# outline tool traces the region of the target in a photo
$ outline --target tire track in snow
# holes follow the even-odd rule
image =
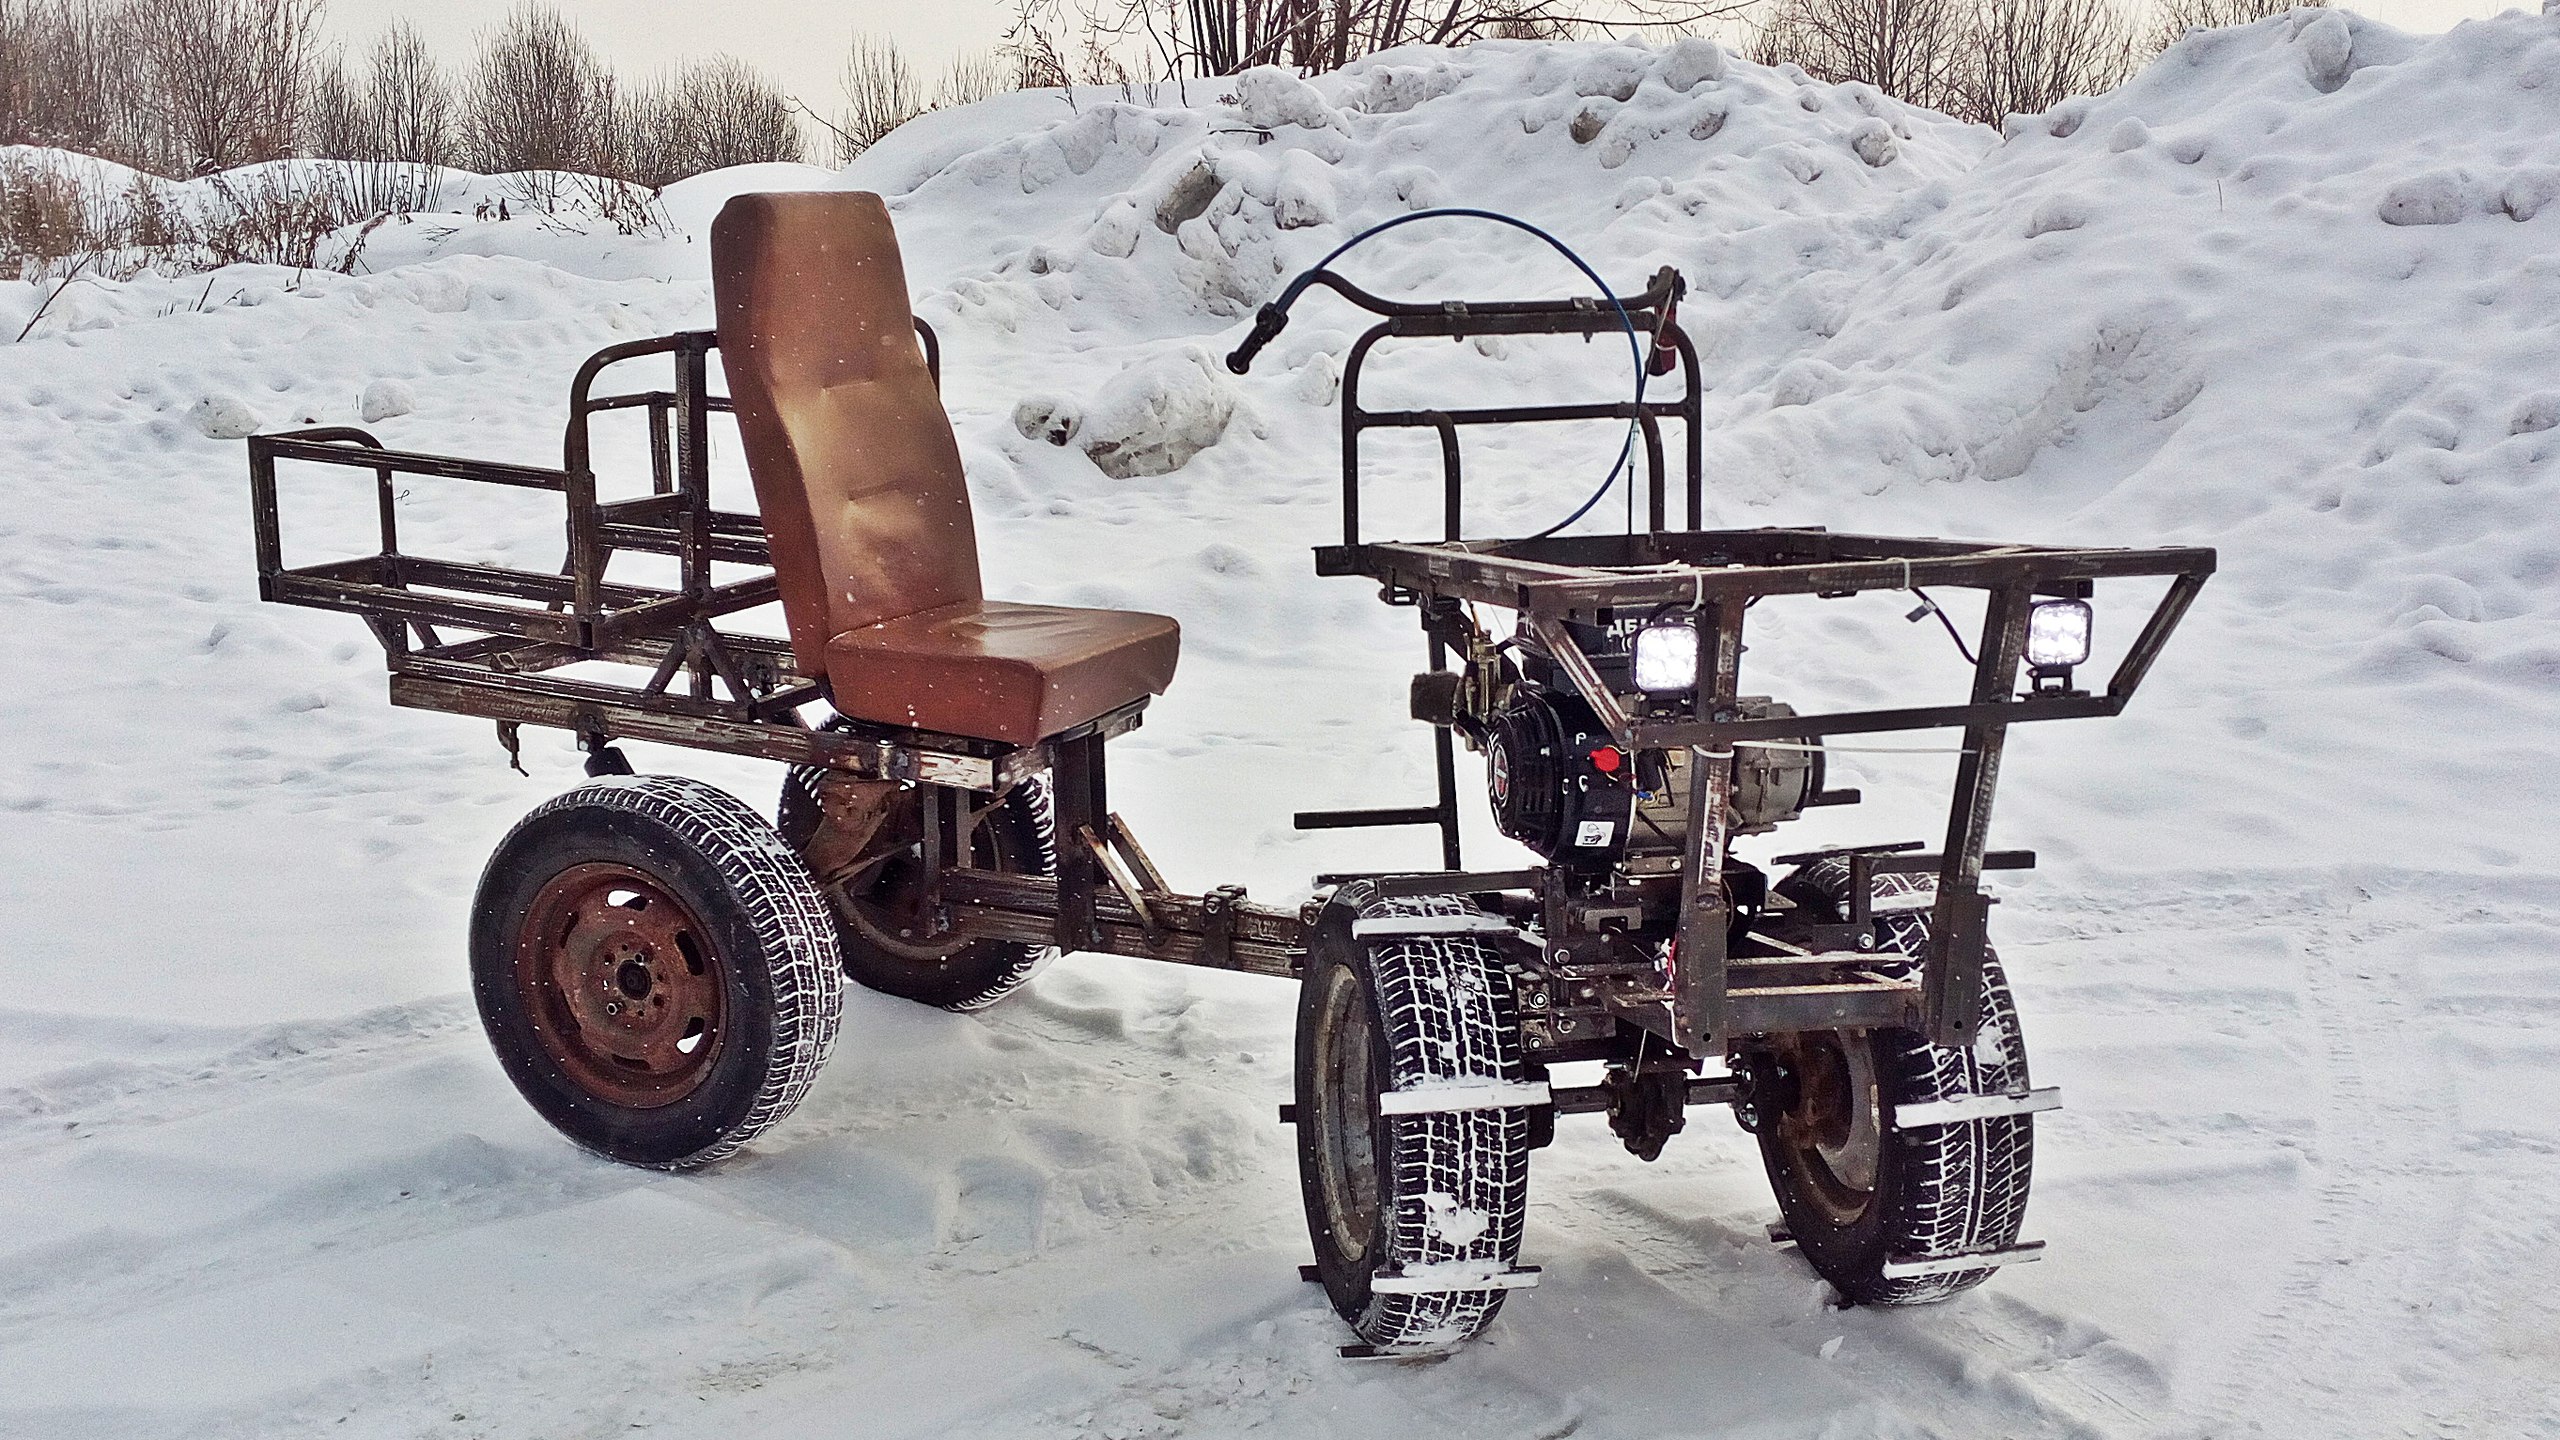
[[[165,1123],[219,1109],[282,1086],[300,1086],[388,1063],[393,1057],[477,1028],[467,996],[449,996],[364,1011],[347,1017],[260,1027],[226,1049],[190,1059],[99,1061],[49,1072],[0,1092],[0,1144],[31,1145],[110,1130]],[[0,1014],[0,1034],[82,1023],[20,1014]]]
[[[1903,1419],[1947,1436],[2050,1436],[2081,1440],[2145,1433],[2161,1402],[2156,1372],[2098,1329],[1994,1292],[1976,1291],[1947,1305],[1900,1311],[1827,1310],[1808,1318],[1803,1302],[1809,1285],[1828,1291],[1794,1252],[1703,1217],[1675,1216],[1610,1184],[1547,1194],[1542,1203],[1571,1217],[1549,1220],[1618,1249],[1663,1287],[1725,1323],[1815,1356],[1842,1334],[1854,1336],[1858,1350],[1841,1365],[1844,1380]],[[1713,1238],[1690,1234],[1702,1225],[1718,1229]]]
[[[2473,916],[2547,926],[2560,917],[2456,885],[2434,895],[2423,886],[2355,889],[2334,914],[2303,917],[2305,1013],[2317,1032],[2321,1086],[2309,1157],[2320,1179],[2311,1196],[2310,1246],[2292,1261],[2278,1303],[2265,1309],[2249,1343],[2229,1359],[2213,1408],[2224,1415],[2247,1415],[2262,1405],[2267,1374],[2296,1376],[2286,1413],[2272,1422],[2296,1433],[2377,1434],[2376,1425],[2458,1428],[2486,1421],[2495,1433],[2524,1433],[2521,1415],[2482,1416],[2481,1406],[2506,1408],[2462,1363],[2489,1351],[2472,1333],[2473,1317],[2430,1315],[2415,1301],[2469,1268],[2465,1217],[2492,1185],[2539,1197],[2548,1211],[2547,1175],[2502,1176],[2445,1145],[2444,1134],[2459,1110],[2448,1076],[2428,1061],[2436,1009],[2385,972],[2377,942],[2437,927],[2465,900]]]

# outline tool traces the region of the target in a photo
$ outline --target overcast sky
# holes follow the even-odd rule
[[[788,90],[824,110],[833,108],[837,77],[850,36],[859,27],[894,36],[929,79],[950,57],[964,50],[991,48],[1001,38],[1012,0],[558,0],[601,52],[620,70],[636,74],[725,51],[763,68]],[[466,58],[475,33],[501,19],[516,0],[329,0],[332,26],[354,49],[394,17],[406,17],[448,61]],[[2516,7],[2509,0],[2368,0],[2351,8],[2409,30],[2443,30],[2458,21]]]

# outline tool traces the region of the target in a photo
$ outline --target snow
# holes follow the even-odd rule
[[[374,233],[354,275],[267,269],[73,282],[25,343],[1,347],[0,627],[17,680],[0,722],[0,902],[12,956],[0,1027],[0,1433],[39,1435],[1291,1435],[2526,1435],[2560,1430],[2546,1298],[2560,1283],[2558,855],[2560,315],[2560,22],[2518,12],[2422,38],[2330,11],[2189,36],[2121,90],[1993,131],[1694,48],[1502,45],[1385,55],[1341,74],[1010,96],[908,125],[851,169],[705,176],[669,193],[666,234],[455,209]],[[1115,756],[1115,800],[1177,883],[1294,898],[1315,872],[1425,861],[1412,832],[1298,834],[1289,813],[1427,794],[1428,750],[1402,710],[1422,645],[1366,585],[1313,578],[1306,548],[1338,537],[1338,376],[1361,317],[1318,295],[1243,381],[1214,365],[1287,275],[1368,224],[1438,202],[1520,213],[1630,287],[1677,263],[1708,378],[1710,520],[2071,542],[2217,544],[2224,567],[2124,718],[2013,735],[1994,840],[2041,853],[1993,917],[2038,1067],[2069,1108],[2043,1117],[2030,1230],[2048,1257],[1935,1310],[1845,1313],[1760,1227],[1775,1214],[1749,1140],[1708,1110],[1650,1167],[1581,1116],[1537,1160],[1525,1261],[1545,1269],[1483,1340],[1436,1365],[1347,1365],[1305,1259],[1289,1131],[1291,995],[1275,983],[1083,957],[974,1018],[855,996],[838,1056],[799,1115],[716,1174],[644,1175],[575,1152],[516,1100],[476,1033],[460,959],[471,885],[507,825],[579,775],[565,738],[529,732],[521,779],[477,723],[388,708],[373,643],[353,620],[256,603],[235,407],[265,425],[356,422],[377,386],[406,386],[414,408],[374,422],[394,447],[551,462],[569,373],[597,345],[709,322],[705,222],[739,188],[852,183],[891,195],[921,312],[938,327],[991,584],[1006,599],[1158,609],[1185,624],[1183,675]],[[1962,668],[1904,596],[1756,610],[1751,675],[1798,706],[1962,693]],[[1366,378],[1378,406],[1623,395],[1624,359],[1606,343],[1384,348]],[[1343,263],[1380,294],[1495,298],[1577,290],[1571,267],[1513,231],[1449,221],[1397,230]],[[1617,451],[1603,424],[1470,448],[1469,529],[1523,534],[1578,504]],[[560,518],[543,495],[404,481],[403,543],[455,559],[556,566]],[[1746,844],[1745,855],[1933,833],[1949,761],[1865,752],[1835,762],[1868,799]],[[289,555],[366,554],[375,500],[364,476],[288,480]],[[1372,533],[1437,534],[1437,451],[1428,437],[1376,442]],[[770,799],[773,768],[636,746],[634,758]],[[2146,593],[2100,595],[2099,646],[2120,651]],[[55,286],[0,283],[0,336],[16,335]],[[646,449],[617,431],[599,459],[626,477]],[[1472,854],[1513,856],[1471,811]]]

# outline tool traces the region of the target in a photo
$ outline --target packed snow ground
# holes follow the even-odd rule
[[[2515,1435],[2560,1433],[2546,1297],[2560,1286],[2560,781],[2560,527],[2560,19],[2514,14],[2421,39],[2332,12],[2190,37],[2123,90],[1992,132],[1696,49],[1503,46],[1390,55],[1307,85],[1271,75],[1155,93],[1017,96],[911,125],[850,171],[706,176],[668,197],[679,233],[652,240],[451,216],[369,244],[370,274],[220,273],[72,288],[26,343],[0,348],[0,634],[13,678],[0,759],[0,913],[11,941],[0,1038],[0,1434],[36,1436],[1173,1435]],[[360,625],[254,603],[241,447],[206,430],[356,420],[363,394],[410,395],[375,427],[398,447],[547,460],[568,373],[596,345],[709,321],[700,233],[727,192],[844,183],[893,195],[921,311],[940,328],[992,586],[1008,598],[1160,609],[1186,626],[1183,676],[1114,755],[1119,801],[1178,881],[1294,898],[1316,870],[1425,860],[1414,835],[1295,835],[1291,810],[1420,798],[1428,751],[1400,705],[1421,645],[1361,584],[1312,579],[1305,550],[1337,533],[1334,380],[1358,317],[1316,298],[1248,380],[1209,365],[1283,278],[1365,224],[1429,203],[1511,210],[1555,230],[1624,284],[1681,265],[1708,376],[1710,520],[2061,541],[2218,544],[2224,567],[2129,716],[2015,736],[1994,839],[2045,855],[1995,915],[2039,1067],[2071,1107],[2045,1119],[2031,1228],[2052,1256],[1934,1310],[1847,1313],[1760,1228],[1775,1213],[1746,1137],[1708,1111],[1651,1167],[1584,1119],[1539,1157],[1529,1248],[1547,1279],[1461,1356],[1431,1365],[1349,1365],[1303,1259],[1286,1098],[1291,996],[1272,983],[1080,958],[975,1019],[857,995],[832,1066],[798,1117],[717,1173],[672,1177],[613,1168],[559,1141],[508,1090],[460,993],[469,889],[499,834],[578,771],[558,737],[534,739],[518,778],[475,723],[391,710]],[[1945,638],[1873,596],[1761,612],[1749,679],[1803,705],[1960,689]],[[1573,272],[1516,234],[1456,223],[1404,229],[1344,263],[1381,293],[1494,297],[1567,291]],[[1376,401],[1618,392],[1611,346],[1520,342],[1385,353]],[[1616,451],[1603,427],[1472,450],[1471,529],[1516,534],[1566,514]],[[408,487],[407,542],[453,557],[556,564],[559,519],[533,498]],[[1841,756],[1868,804],[1820,814],[1750,852],[1935,833],[1941,761]],[[318,477],[288,490],[288,539],[312,559],[364,546],[370,497]],[[1381,444],[1374,525],[1432,534],[1434,455]],[[772,768],[636,747],[639,759],[771,796]],[[43,287],[0,285],[0,335],[24,326]],[[2103,644],[2126,640],[2138,594],[2100,598]]]

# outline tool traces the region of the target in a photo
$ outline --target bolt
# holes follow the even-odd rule
[[[1862,950],[1872,950],[1876,944],[1875,937],[1871,934],[1858,936],[1857,947]]]
[[[608,1015],[618,1015],[621,1011],[621,1004],[616,1000],[615,1002],[609,1002],[605,1008]]]
[[[1572,957],[1570,950],[1560,948],[1555,953],[1555,960],[1559,963],[1571,963]]]
[[[1570,1033],[1578,1029],[1578,1023],[1573,1017],[1568,1016],[1559,1018],[1556,1022],[1556,1029],[1561,1033]]]

